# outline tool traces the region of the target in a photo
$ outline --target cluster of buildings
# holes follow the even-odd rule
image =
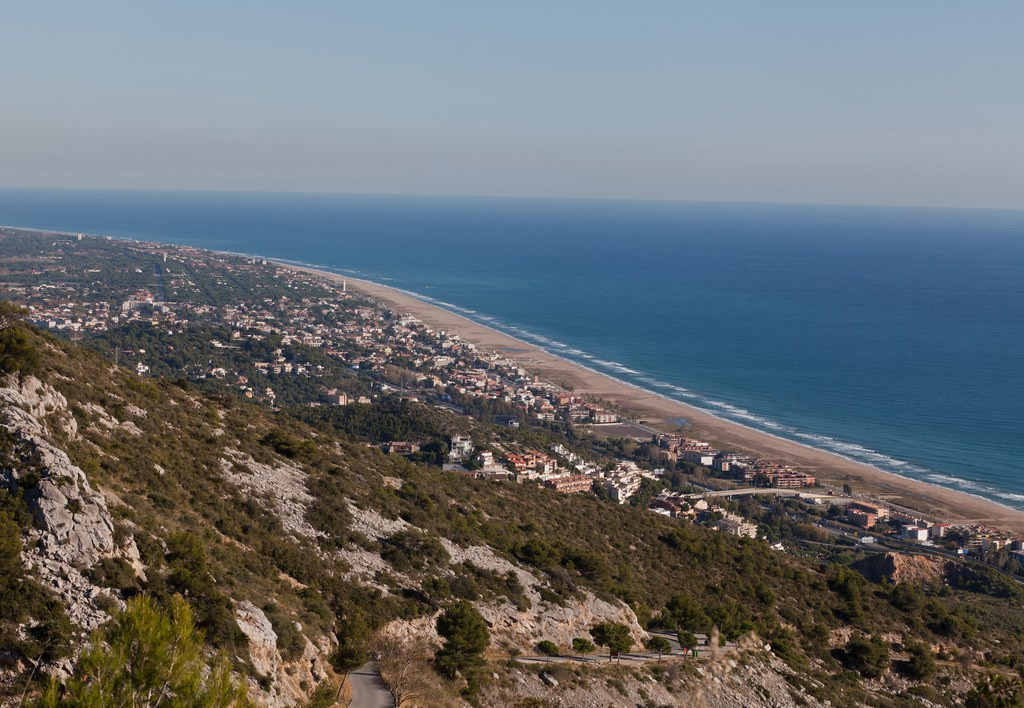
[[[874,502],[862,500],[854,500],[847,504],[844,520],[849,524],[869,530],[879,530],[880,524],[884,523],[887,530],[905,540],[919,542],[933,542],[944,537],[951,525],[944,523],[935,523]]]
[[[560,444],[554,445],[549,452],[526,448],[512,450],[497,442],[492,442],[493,450],[474,450],[469,436],[454,435],[451,439],[448,469],[475,475],[482,478],[538,483],[557,493],[574,494],[598,490],[617,503],[625,503],[640,490],[644,478],[657,479],[664,473],[663,469],[647,470],[630,460],[622,460],[604,469]],[[470,460],[476,463],[470,469],[458,464]]]
[[[513,404],[528,417],[542,421],[563,420],[574,423],[614,423],[620,420],[619,416],[596,403],[587,400],[550,383],[531,378],[519,364],[496,355],[481,355],[479,369],[469,366],[462,368],[458,359],[447,357],[443,358],[444,368],[435,365],[439,372],[445,372],[441,379],[461,395],[480,396]]]
[[[964,555],[994,551],[1007,550],[1024,562],[1024,539],[1017,538],[1003,530],[977,524],[953,524],[923,519],[901,510],[894,509],[872,501],[855,500],[848,503],[843,520],[852,525],[877,532],[882,531],[906,541],[932,545],[937,544],[947,537],[953,538],[955,533],[955,544],[959,552]]]
[[[15,300],[27,305],[29,310],[28,320],[37,326],[70,335],[85,332],[105,332],[112,318],[118,315],[116,304],[100,298],[82,297],[94,289],[67,282],[69,276],[68,267],[57,250],[52,248],[50,252],[38,254],[24,272],[31,280],[7,280],[0,283],[7,299]],[[78,278],[100,277],[101,269],[87,268],[83,272],[71,274]]]
[[[667,462],[682,461],[711,468],[724,475],[753,486],[763,486],[784,489],[812,487],[816,484],[816,478],[812,475],[779,463],[754,458],[737,453],[712,449],[709,443],[671,434],[654,435],[652,441],[657,447],[654,456],[656,460]]]
[[[268,359],[255,362],[256,372],[267,376],[316,376],[323,372],[307,362],[285,359],[281,347],[297,344],[319,349],[347,367],[383,377],[392,366],[408,373],[407,379],[398,383],[399,388],[428,387],[451,390],[463,395],[498,400],[514,405],[524,416],[540,420],[608,423],[620,420],[617,414],[551,384],[534,379],[516,362],[496,354],[485,354],[453,333],[433,329],[411,316],[398,316],[349,292],[344,283],[334,284],[316,275],[273,267],[264,260],[223,257],[193,248],[131,242],[118,243],[138,253],[140,265],[132,268],[136,281],[152,281],[151,287],[134,290],[126,297],[103,285],[110,275],[100,268],[87,270],[76,284],[59,282],[68,269],[57,255],[40,255],[42,265],[36,268],[47,284],[4,283],[6,292],[29,305],[31,322],[53,330],[96,334],[137,321],[170,332],[183,332],[192,322],[219,325],[230,330],[230,338],[209,342],[216,349],[231,349],[274,335],[281,344]],[[270,298],[257,294],[217,305],[204,298],[204,286],[236,282],[248,272],[270,274],[282,290]],[[255,386],[246,372],[212,364],[185,373],[195,378],[211,377],[227,380],[246,397],[273,400],[273,388]],[[340,405],[348,402],[344,391],[325,391],[324,403]],[[167,300],[167,292],[173,293],[178,301]],[[127,357],[145,352],[123,352]]]
[[[647,470],[630,460],[619,460],[607,469],[601,469],[560,444],[553,447],[552,451],[564,466],[556,469],[564,470],[544,481],[546,486],[560,492],[571,493],[599,489],[612,501],[623,504],[630,500],[641,488],[643,479],[657,480],[663,475],[664,469]]]
[[[666,490],[657,496],[648,507],[652,512],[673,518],[687,519],[731,535],[752,538],[758,538],[758,528],[756,524],[737,514],[722,507],[709,503],[707,499],[698,498]]]

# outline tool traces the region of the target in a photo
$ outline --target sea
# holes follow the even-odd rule
[[[724,418],[908,477],[950,487],[1024,510],[1024,211],[850,206],[245,193],[1,189],[0,224],[123,237],[257,255],[315,266],[396,287],[593,369]]]

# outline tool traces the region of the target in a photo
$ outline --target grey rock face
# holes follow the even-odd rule
[[[92,584],[84,573],[105,557],[122,557],[137,562],[139,554],[133,538],[128,537],[120,546],[115,542],[113,521],[103,496],[91,486],[84,472],[72,463],[65,452],[49,442],[48,422],[66,420],[66,400],[58,393],[38,382],[24,382],[19,386],[8,380],[0,390],[0,426],[14,437],[15,458],[0,468],[0,484],[23,495],[33,516],[34,526],[28,533],[22,559],[40,582],[54,590],[66,605],[70,619],[85,630],[92,630],[107,619],[107,614],[98,608],[96,599],[107,591]],[[68,425],[62,424],[61,430],[67,433]]]
[[[220,461],[224,477],[243,491],[256,498],[273,500],[273,510],[281,521],[285,531],[295,537],[315,538],[323,534],[312,527],[305,519],[306,511],[314,499],[306,490],[306,473],[296,466],[280,463],[269,465],[258,462],[248,455],[235,450],[225,450],[226,457]]]
[[[0,390],[0,407],[4,404],[12,404],[17,406],[41,424],[42,428],[61,432],[69,439],[74,439],[77,435],[77,422],[69,410],[66,398],[58,391],[33,376],[28,376],[21,380],[9,375],[2,383]]]
[[[307,637],[301,656],[290,662],[283,659],[277,646],[277,635],[271,623],[262,610],[248,600],[235,604],[235,618],[240,629],[247,636],[249,659],[256,673],[271,680],[269,688],[265,688],[251,676],[249,686],[250,696],[260,704],[272,708],[282,708],[301,704],[306,700],[309,688],[328,677],[327,658],[332,647],[330,638],[322,637],[319,645],[315,645]]]
[[[236,605],[235,611],[237,624],[248,640],[250,660],[255,670],[259,675],[274,677],[281,663],[281,657],[277,649],[277,635],[274,631],[271,623],[262,610],[249,601],[242,601]]]

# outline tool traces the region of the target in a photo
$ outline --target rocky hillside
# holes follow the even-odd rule
[[[61,601],[71,625],[71,652],[44,668],[58,674],[70,671],[76,647],[133,593],[196,590],[175,584],[175,566],[192,538],[202,541],[201,563],[212,597],[198,598],[210,644],[237,652],[238,670],[248,677],[251,697],[265,705],[293,705],[303,702],[321,681],[334,678],[330,658],[338,643],[334,619],[337,603],[353,602],[363,614],[409,604],[401,594],[419,588],[424,563],[446,566],[444,575],[455,577],[459,567],[472,567],[475,575],[497,585],[514,585],[515,603],[493,591],[481,608],[497,636],[526,647],[545,637],[567,643],[598,621],[626,622],[638,641],[645,635],[632,610],[620,601],[602,599],[587,591],[559,603],[544,600],[549,591],[541,577],[482,544],[463,544],[433,535],[438,559],[413,558],[399,570],[382,547],[397,538],[428,537],[424,531],[398,517],[354,505],[356,494],[317,500],[310,490],[349,483],[361,496],[385,489],[400,491],[403,477],[387,477],[374,467],[392,464],[375,451],[318,439],[316,456],[280,454],[266,434],[280,431],[256,409],[238,409],[174,386],[144,381],[57,342],[39,340],[46,363],[36,371],[57,386],[31,375],[7,374],[0,389],[0,424],[4,432],[3,487],[29,513],[22,530],[22,562],[31,577]],[[433,631],[428,613],[398,631]],[[31,656],[12,663],[9,680],[27,669]],[[314,583],[330,584],[333,596],[309,590]],[[325,476],[318,485],[310,484],[313,473]],[[290,439],[279,433],[277,447]]]
[[[636,509],[622,508],[591,497],[567,498],[539,488],[477,480],[386,455],[362,443],[228,397],[206,395],[185,383],[140,377],[67,343],[24,329],[23,361],[7,365],[0,387],[0,564],[7,558],[3,593],[21,599],[1,611],[3,691],[13,704],[27,685],[30,695],[41,693],[50,677],[66,680],[91,634],[140,594],[167,605],[176,594],[186,598],[205,637],[206,652],[226,655],[236,678],[259,705],[327,705],[344,692],[343,675],[369,648],[396,645],[423,649],[415,704],[546,705],[773,705],[953,703],[988,675],[1009,676],[1023,627],[1014,587],[984,593],[931,584],[916,575],[897,585],[883,577],[881,586],[846,568],[788,557],[759,542],[728,537]],[[731,653],[694,660],[522,663],[545,639],[564,653],[600,623],[623,625],[636,652],[656,627],[703,633],[720,628]],[[433,671],[438,616],[457,601],[469,601],[487,624],[485,663],[474,683],[458,672],[454,681]],[[905,670],[924,650],[923,670]]]

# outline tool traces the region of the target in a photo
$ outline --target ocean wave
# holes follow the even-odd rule
[[[1016,502],[1015,508],[1024,508],[1024,494],[1016,493],[1001,489],[984,483],[939,473],[932,472],[924,476],[929,481],[943,486],[957,488],[973,494],[971,495],[990,499],[994,497],[1009,502]]]
[[[664,388],[672,391],[674,395],[683,397],[692,400],[699,400],[702,398],[700,395],[685,388],[670,384],[663,384]]]
[[[930,480],[947,484],[955,484],[959,486],[969,487],[972,486],[979,486],[977,483],[948,475],[937,473],[931,473],[927,475]]]
[[[594,358],[594,362],[608,368],[621,373],[632,374],[638,374],[641,373],[618,362]]]

